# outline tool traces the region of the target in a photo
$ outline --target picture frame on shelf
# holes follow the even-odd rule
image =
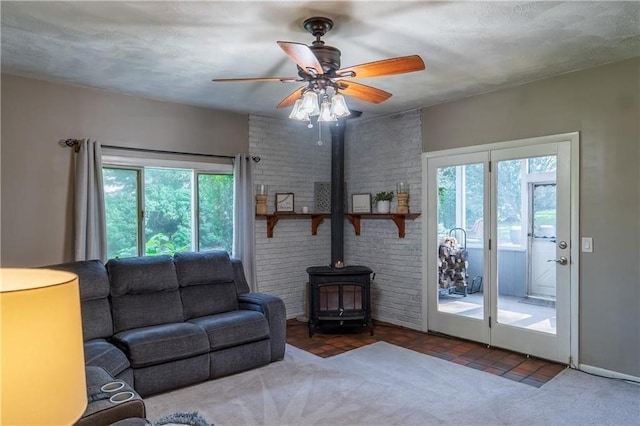
[[[352,213],[371,213],[371,193],[362,193],[360,194],[352,194]]]
[[[295,205],[294,202],[294,193],[276,193],[275,210],[278,213],[293,213]]]

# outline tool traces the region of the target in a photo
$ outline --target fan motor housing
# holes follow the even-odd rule
[[[316,57],[322,66],[324,74],[331,74],[340,68],[340,60],[341,54],[340,50],[331,46],[325,45],[314,45],[309,47],[313,52]]]

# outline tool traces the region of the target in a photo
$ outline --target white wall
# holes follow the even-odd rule
[[[72,231],[73,217],[72,200],[73,150],[58,146],[59,140],[70,138],[92,138],[111,145],[225,155],[248,152],[248,117],[243,115],[146,99],[99,90],[46,82],[3,74],[1,82],[2,123],[1,136],[1,253],[0,264],[5,267],[46,265],[73,260]]]
[[[398,237],[398,230],[393,221],[378,219],[361,219],[361,236],[355,236],[353,227],[347,221],[345,229],[345,263],[365,265],[373,269],[376,275],[372,285],[372,309],[374,318],[384,321],[417,329],[421,327],[422,262],[421,243],[422,215],[416,219],[406,221],[406,236],[402,239]],[[376,193],[382,191],[395,191],[398,180],[410,182],[410,212],[421,212],[421,150],[422,144],[420,111],[416,110],[369,120],[363,119],[352,122],[347,129],[345,147],[345,176],[349,193]],[[394,196],[391,212],[396,211],[397,200]]]
[[[640,377],[640,261],[640,134],[640,57],[587,70],[580,71],[512,88],[423,109],[424,150],[429,151],[576,131],[580,131],[580,235],[593,238],[593,253],[581,253],[579,298],[580,302],[580,363]]]

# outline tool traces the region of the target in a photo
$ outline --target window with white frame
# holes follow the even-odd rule
[[[192,163],[180,161],[152,160],[104,156],[103,161],[103,172],[107,237],[107,258],[170,254],[178,252],[220,249],[231,252],[233,235],[233,181],[232,166],[227,164]]]

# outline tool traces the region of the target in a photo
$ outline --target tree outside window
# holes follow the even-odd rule
[[[145,167],[137,169],[104,167],[103,171],[105,186],[105,194],[108,258],[144,255],[171,255],[177,252],[219,249],[231,251],[233,232],[233,175],[208,173],[187,169]],[[145,244],[139,243],[141,235]]]

